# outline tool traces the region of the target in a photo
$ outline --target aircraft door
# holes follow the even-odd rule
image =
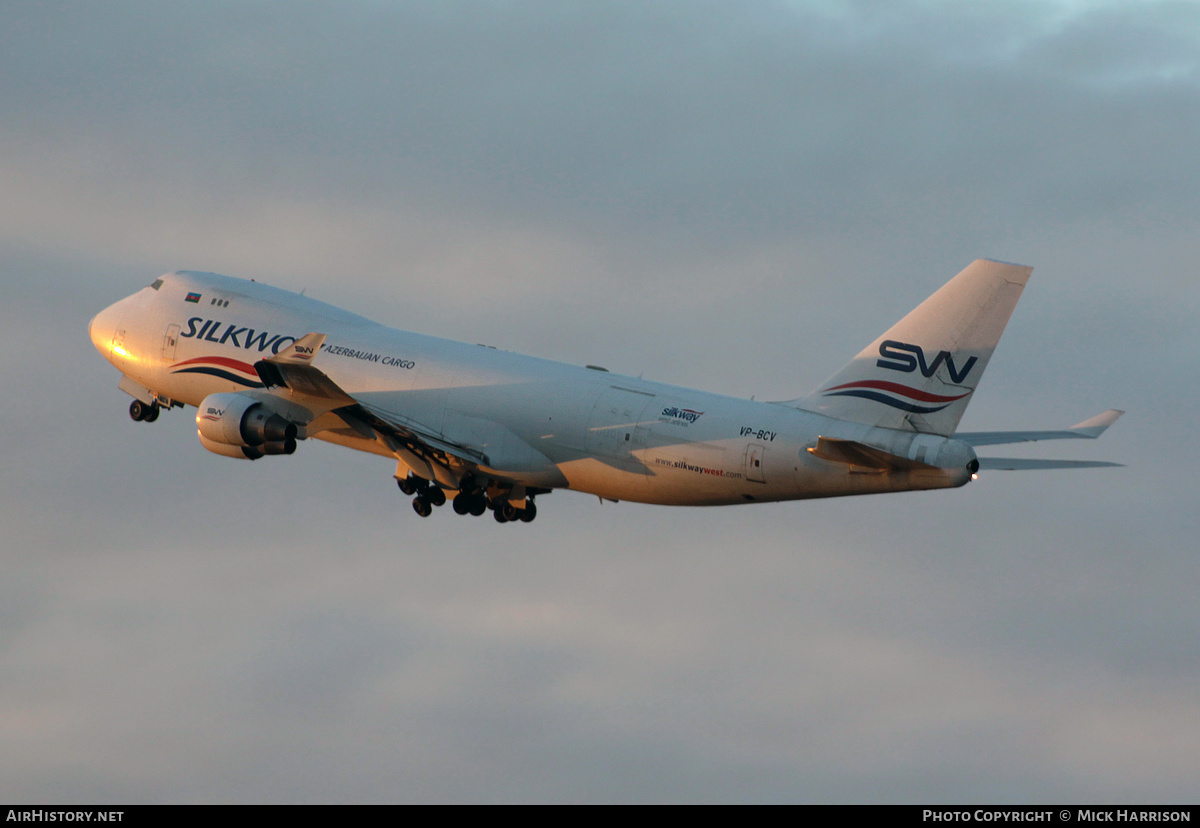
[[[745,469],[746,479],[751,482],[765,483],[763,464],[765,451],[765,447],[762,444],[752,443],[747,446],[745,457]]]
[[[646,425],[643,421],[643,413],[654,399],[652,394],[614,387],[610,387],[603,392],[593,408],[585,441],[585,449],[588,453],[616,458],[626,458],[634,449],[644,447],[646,440]]]
[[[174,361],[180,332],[180,325],[176,324],[168,324],[164,337],[162,352],[162,357],[164,361]]]

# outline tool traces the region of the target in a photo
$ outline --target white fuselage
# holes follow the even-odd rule
[[[610,499],[674,505],[716,505],[960,486],[970,478],[958,441],[933,435],[846,422],[786,405],[744,400],[393,329],[314,300],[258,283],[209,274],[175,273],[100,312],[89,326],[95,347],[133,383],[157,398],[197,406],[211,393],[234,392],[270,397],[252,366],[312,331],[328,335],[312,364],[355,399],[453,443],[482,446],[489,456],[488,475],[530,487],[568,488]],[[940,468],[882,471],[819,458],[809,451],[820,437],[854,441]],[[315,419],[307,435],[390,457],[398,456],[388,446],[338,422]]]

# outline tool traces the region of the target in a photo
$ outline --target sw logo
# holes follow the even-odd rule
[[[884,340],[879,347],[880,356],[885,358],[876,361],[878,367],[909,373],[919,369],[923,376],[931,378],[944,361],[951,380],[954,384],[961,384],[970,373],[979,358],[974,356],[970,357],[960,371],[956,367],[951,353],[947,351],[940,351],[931,364],[927,363],[923,349],[917,345],[890,340]]]
[[[941,411],[970,394],[973,389],[967,388],[963,394],[945,395],[882,379],[865,379],[829,387],[822,392],[825,397],[840,396],[855,397],[872,400],[905,412],[917,414],[930,414]],[[978,362],[978,357],[972,355],[960,370],[949,351],[940,351],[931,363],[927,361],[924,350],[920,346],[889,339],[880,343],[879,354],[882,358],[876,361],[877,367],[904,373],[920,372],[926,378],[932,378],[943,364],[952,383],[958,385],[964,381]]]

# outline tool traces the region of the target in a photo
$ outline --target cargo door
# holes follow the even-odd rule
[[[644,447],[646,439],[646,428],[643,418],[644,412],[654,399],[654,394],[615,387],[610,387],[603,392],[593,408],[585,441],[585,450],[590,454],[620,459],[627,458],[633,449]]]
[[[765,483],[764,470],[765,445],[750,442],[747,447],[745,454],[745,471],[746,479],[751,482]]]

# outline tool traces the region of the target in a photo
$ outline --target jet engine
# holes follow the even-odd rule
[[[259,400],[247,395],[238,393],[216,393],[208,396],[201,402],[196,418],[200,442],[208,450],[224,456],[253,460],[266,455],[292,454],[295,450],[298,430],[296,425],[268,408]]]

